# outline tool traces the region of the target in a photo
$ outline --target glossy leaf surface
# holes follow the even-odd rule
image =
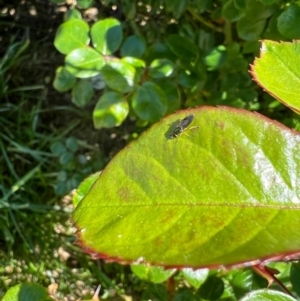
[[[77,77],[82,78],[86,78],[94,76],[98,74],[105,63],[103,56],[93,49],[88,47],[80,48],[74,50],[66,56],[66,68],[69,72]]]
[[[62,67],[60,67],[56,69],[56,71],[55,78],[53,84],[54,87],[57,91],[62,92],[68,91],[70,89],[75,85],[76,81],[76,80],[75,76],[67,71],[66,68]]]
[[[242,110],[223,107],[202,107],[197,109],[182,111],[169,116],[156,124],[138,139],[129,145],[110,162],[86,196],[79,204],[73,217],[78,230],[79,240],[86,250],[96,257],[124,262],[147,262],[172,267],[206,267],[229,266],[241,264],[256,264],[264,259],[271,259],[276,255],[284,257],[300,251],[300,198],[300,137],[298,133],[264,117]],[[192,113],[195,117],[190,124],[191,128],[176,138],[170,139],[181,119]]]
[[[257,83],[261,86],[277,99],[295,111],[300,113],[300,101],[299,97],[300,79],[300,41],[295,41],[291,43],[284,42],[280,43],[266,40],[263,40],[261,47],[260,58],[256,59],[252,68],[252,74]]]
[[[123,94],[114,92],[107,92],[102,95],[97,104],[93,112],[93,119],[95,128],[99,129],[102,128],[109,128],[121,125],[127,116],[129,112],[129,107],[128,103]]]
[[[264,290],[260,290],[254,291],[246,295],[244,298],[240,299],[240,301],[293,301],[297,300],[288,295],[278,291],[272,290],[262,289]]]
[[[88,45],[90,39],[89,36],[89,25],[85,21],[78,19],[71,19],[71,20],[64,22],[57,30],[55,39],[54,44],[57,50],[64,54],[68,54],[73,50]]]
[[[105,55],[109,55],[114,53],[120,47],[123,37],[122,29],[120,22],[116,19],[112,18],[108,18],[97,22],[92,26],[91,31],[91,36],[93,45],[101,54]]]

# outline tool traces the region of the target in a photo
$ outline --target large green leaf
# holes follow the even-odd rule
[[[104,170],[85,198],[79,204],[73,217],[78,230],[78,239],[85,249],[96,257],[125,262],[147,262],[172,267],[212,267],[245,264],[256,264],[262,260],[271,259],[292,255],[300,249],[300,197],[300,134],[262,116],[243,110],[224,107],[202,107],[196,109],[178,112],[160,121],[116,156]],[[192,129],[188,130],[179,137],[170,140],[180,120],[190,114],[196,116],[191,124]]]
[[[298,40],[291,43],[284,42],[280,43],[264,40],[261,46],[261,57],[256,59],[252,68],[252,74],[257,83],[261,86],[277,99],[295,111],[300,113],[300,101],[299,97],[300,79],[300,43]]]
[[[89,36],[89,25],[85,21],[78,19],[72,19],[63,23],[57,30],[55,39],[54,44],[57,50],[64,54],[68,54],[73,50],[88,45],[90,39]]]

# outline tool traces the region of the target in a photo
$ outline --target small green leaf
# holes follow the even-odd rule
[[[133,20],[135,18],[136,14],[136,7],[137,3],[135,1],[121,0],[122,10],[122,11],[126,17],[127,20]]]
[[[101,73],[102,77],[107,86],[114,90],[118,92],[127,93],[133,91],[135,84],[135,76],[136,72],[135,68],[130,65],[122,60],[115,59],[110,61],[102,68]]]
[[[66,144],[67,148],[70,150],[74,153],[78,150],[79,146],[78,141],[75,137],[69,137],[68,139],[67,137]]]
[[[172,79],[159,79],[154,82],[162,89],[160,90],[164,91],[164,93],[168,101],[168,106],[167,113],[172,113],[179,109],[180,109],[181,103],[178,88],[177,86]]]
[[[209,276],[206,280],[201,286],[197,293],[202,298],[206,300],[218,300],[222,295],[224,291],[225,285],[224,287],[224,282],[219,278],[214,275],[213,276]]]
[[[259,20],[255,20],[248,18],[243,18],[237,22],[237,28],[238,36],[242,39],[246,41],[249,41],[258,40],[264,29],[266,24],[266,20],[263,19]]]
[[[59,161],[61,165],[66,165],[72,161],[74,157],[73,153],[69,151],[64,152],[61,156],[60,155]]]
[[[67,55],[65,60],[66,62],[66,68],[69,72],[77,77],[81,78],[85,78],[90,77],[97,75],[105,63],[103,56],[93,49],[88,47],[80,48],[74,50]]]
[[[79,10],[72,8],[74,9],[71,9],[67,10],[65,14],[64,15],[64,21],[75,19],[82,19],[82,16],[80,12],[81,11],[77,11]]]
[[[167,59],[155,59],[150,65],[149,71],[149,75],[153,78],[157,78],[156,79],[168,77],[172,75],[174,71],[175,67],[174,63],[171,61]]]
[[[288,295],[281,292],[267,289],[261,289],[263,290],[259,290],[253,291],[248,294],[244,297],[239,300],[241,301],[295,301],[297,300]]]
[[[290,275],[290,280],[293,287],[293,288],[299,297],[300,295],[300,285],[299,287],[300,279],[300,263],[298,262],[294,263],[292,263],[292,265]]]
[[[96,129],[105,128],[109,128],[121,125],[126,118],[129,112],[129,108],[127,100],[124,98],[123,94],[114,92],[107,92],[102,95],[97,104],[93,112],[93,117],[94,125]]]
[[[158,120],[164,116],[167,110],[167,100],[164,92],[155,84],[151,82],[144,82],[143,85],[138,87],[132,98],[132,107],[138,117],[142,119],[147,121],[154,122]]]
[[[245,10],[246,8],[247,1],[245,0],[233,0],[235,7],[240,10]]]
[[[261,49],[261,57],[256,59],[252,68],[252,74],[257,83],[270,93],[275,98],[295,111],[300,113],[299,85],[300,87],[300,71],[299,67],[300,61],[300,49],[300,41],[295,41],[292,43],[285,42],[279,43],[266,40],[262,42]]]
[[[176,60],[177,58],[175,55],[170,49],[167,44],[163,43],[155,43],[146,49],[145,60],[150,63],[151,62],[156,59],[162,58],[166,58],[171,60],[172,61]]]
[[[89,36],[89,25],[85,21],[78,19],[73,19],[65,22],[59,27],[56,33],[54,44],[57,50],[63,54],[67,54],[75,49],[83,47],[89,44],[90,39]]]
[[[205,63],[207,66],[207,70],[209,70],[210,71],[219,69],[224,63],[226,60],[226,47],[222,45],[219,46],[211,50],[205,57]]]
[[[46,289],[40,285],[35,283],[24,283],[15,286],[9,289],[4,296],[2,300],[3,301],[29,301],[27,300],[34,301],[53,301],[53,299],[49,297],[48,293]]]
[[[66,68],[62,67],[58,67],[56,70],[55,78],[53,83],[53,87],[58,91],[61,92],[65,92],[69,90],[75,85],[76,81],[76,77],[72,74],[68,72]]]
[[[192,60],[196,58],[198,53],[198,48],[196,45],[186,38],[178,35],[172,34],[173,35],[169,35],[167,39],[167,43],[172,52],[180,58]]]
[[[202,13],[206,11],[212,10],[214,4],[212,0],[193,0],[191,4],[199,13]]]
[[[154,283],[160,283],[165,281],[173,275],[177,270],[178,269],[169,269],[167,270],[162,267],[158,267],[141,264],[132,264],[131,267],[132,272],[141,279],[144,280]]]
[[[246,13],[242,10],[236,7],[235,2],[234,0],[228,0],[222,7],[222,17],[223,17],[230,22],[235,22],[241,19],[245,14]]]
[[[300,21],[300,9],[299,4],[294,3],[287,7],[287,9],[281,13],[277,20],[278,28],[279,32],[287,38],[292,39],[299,39],[300,37],[300,25],[299,27]]]
[[[51,152],[58,156],[62,154],[66,151],[66,147],[65,146],[62,142],[58,141],[57,141],[53,143],[50,147]]]
[[[132,35],[132,36],[127,37],[122,46],[120,50],[121,54],[122,57],[126,56],[130,57],[134,57],[138,58],[142,57],[146,49],[146,44],[144,40],[140,37]]]
[[[191,285],[197,289],[205,282],[209,274],[209,269],[197,269],[197,270],[189,268],[186,268],[182,270],[182,273],[186,281]]]
[[[167,11],[172,13],[176,19],[180,18],[180,17],[186,10],[189,4],[189,1],[175,0],[167,0],[165,1],[166,9]]]
[[[92,0],[77,0],[76,2],[78,7],[81,9],[86,9],[92,6],[92,5],[94,1]]]
[[[78,81],[72,90],[72,103],[73,103],[78,107],[83,107],[90,102],[94,94],[94,90],[90,81],[91,80],[85,79],[83,79]]]
[[[120,22],[116,19],[112,18],[108,18],[97,22],[92,26],[91,31],[91,36],[93,45],[101,54],[106,55],[110,55],[114,53],[114,52],[118,50],[122,42],[123,37],[122,28]]]
[[[253,289],[253,271],[250,269],[238,269],[240,270],[233,271],[231,272],[232,276],[230,283],[236,296],[238,299],[242,297]]]
[[[78,204],[88,192],[91,187],[98,178],[100,174],[100,172],[96,172],[98,173],[95,173],[86,178],[78,187],[72,199],[74,207],[75,205],[75,208]]]

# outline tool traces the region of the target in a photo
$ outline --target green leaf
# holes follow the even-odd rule
[[[90,39],[89,36],[89,25],[85,21],[78,19],[73,19],[67,21],[60,25],[56,33],[54,44],[57,50],[63,54],[67,54],[74,50],[74,49],[81,48],[89,44]]]
[[[266,24],[266,19],[270,17],[277,9],[276,5],[270,6],[264,6],[260,1],[256,0],[247,1],[246,13],[245,17],[237,22],[237,28],[238,36],[243,39],[247,41],[251,41],[258,40],[264,29]]]
[[[80,242],[88,252],[95,253],[98,257],[129,262],[135,261],[152,263],[167,266],[177,266],[198,268],[249,264],[257,263],[258,259],[271,259],[276,255],[292,254],[300,250],[299,214],[300,176],[300,134],[260,115],[243,110],[224,107],[201,107],[192,110],[182,111],[161,120],[121,152],[109,163],[84,199],[79,204],[73,216],[74,222],[79,230],[77,234]],[[192,129],[186,131],[176,139],[171,139],[180,121],[189,114],[194,114],[195,118],[190,125]]]
[[[65,146],[62,142],[58,141],[57,141],[53,143],[50,147],[51,152],[58,156],[62,154],[66,151],[66,147]]]
[[[297,300],[288,295],[281,292],[267,289],[261,289],[263,290],[259,290],[253,291],[246,295],[244,298],[240,299],[240,301],[295,301]]]
[[[167,11],[172,13],[176,19],[180,18],[180,17],[186,10],[189,4],[189,1],[183,0],[185,1],[179,0],[167,0],[165,1],[166,9]]]
[[[97,104],[93,112],[93,117],[94,125],[96,129],[105,128],[109,128],[121,125],[126,118],[129,112],[129,108],[128,103],[123,94],[114,92],[107,92],[102,95]]]
[[[115,59],[110,61],[102,68],[101,73],[103,79],[107,86],[114,90],[118,92],[127,93],[133,91],[135,84],[135,78],[136,72],[135,68],[130,65],[126,62],[122,60]]]
[[[261,51],[261,57],[256,59],[252,68],[252,74],[257,83],[270,93],[275,98],[295,111],[300,112],[299,86],[300,84],[300,71],[299,67],[300,61],[299,57],[300,53],[299,47],[300,43],[298,40],[291,43],[284,42],[280,43],[266,40],[262,42]]]
[[[161,43],[156,43],[147,48],[145,56],[146,56],[146,61],[150,63],[151,62],[156,59],[162,58],[164,59],[165,58],[169,59],[173,61],[177,59],[177,58],[170,49],[167,44]]]
[[[132,36],[127,37],[122,46],[120,50],[121,54],[122,57],[126,56],[139,58],[142,57],[146,49],[146,44],[144,40],[140,37],[132,35]]]
[[[97,22],[92,26],[91,31],[91,36],[93,45],[101,54],[106,55],[110,55],[114,53],[114,52],[118,50],[122,42],[123,37],[122,28],[120,22],[116,19],[112,18],[108,18]]]
[[[137,3],[134,1],[121,0],[122,11],[126,17],[127,20],[133,20],[135,18],[136,14],[136,7]]]
[[[80,48],[74,50],[67,55],[65,60],[66,62],[66,68],[69,72],[77,77],[81,78],[85,78],[90,77],[97,75],[105,63],[103,56],[93,49],[88,47]]]
[[[65,21],[73,19],[82,19],[82,15],[81,15],[80,11],[79,11],[76,9],[68,9],[64,15],[64,21]]]
[[[300,285],[299,287],[300,279],[300,263],[298,262],[294,263],[292,263],[292,265],[290,275],[290,280],[293,287],[293,288],[299,297],[300,295]]]
[[[228,0],[222,7],[222,17],[229,21],[230,22],[235,22],[239,20],[245,15],[244,11],[236,7],[235,2],[234,0]]]
[[[24,283],[15,286],[9,289],[4,296],[2,300],[3,301],[29,301],[27,300],[34,301],[52,301],[54,300],[50,298],[46,289],[40,285],[35,283]]]
[[[238,269],[240,270],[233,271],[231,272],[232,276],[232,280],[230,282],[231,285],[235,294],[235,295],[238,299],[242,297],[253,289],[253,271],[249,269]]]
[[[74,157],[74,154],[72,153],[73,152],[67,151],[65,152],[60,156],[59,161],[61,165],[66,165],[72,161]]]
[[[292,39],[299,39],[300,37],[300,25],[299,27],[300,21],[300,9],[299,4],[290,4],[292,5],[288,6],[286,10],[281,13],[277,20],[278,28],[279,32],[287,38]]]
[[[263,34],[263,38],[266,39],[275,40],[279,41],[280,40],[286,40],[286,38],[278,31],[278,27],[277,25],[278,21],[277,19],[279,15],[280,14],[276,13],[271,18],[268,23],[268,25]],[[256,41],[257,43],[259,42],[257,41]]]
[[[242,39],[246,41],[251,41],[259,39],[259,38],[262,33],[264,29],[266,24],[266,20],[263,19],[259,20],[255,20],[248,18],[243,18],[237,22],[237,30],[238,36]]]
[[[240,10],[245,10],[246,8],[247,0],[233,0],[235,7]]]
[[[158,79],[168,77],[172,75],[174,71],[175,67],[174,63],[171,61],[167,59],[156,59],[150,64],[149,73],[150,77]]]
[[[197,293],[202,298],[206,300],[218,300],[222,295],[224,291],[224,282],[219,278],[214,275],[210,276],[206,279],[206,281],[201,286]]]
[[[75,137],[70,137],[66,139],[66,145],[68,149],[74,153],[78,150],[79,146],[78,141]]]
[[[83,107],[90,102],[94,94],[94,90],[91,82],[87,79],[83,79],[78,81],[72,90],[72,103],[73,103],[78,107]]]
[[[139,264],[132,264],[131,267],[132,272],[141,279],[144,280],[155,283],[160,283],[165,281],[171,277],[177,270],[178,269],[169,269],[167,270],[162,267],[148,266],[149,265]]]
[[[76,2],[78,7],[82,9],[86,9],[92,6],[92,5],[94,1],[92,0],[77,0]]]
[[[209,274],[209,269],[199,269],[195,270],[190,268],[186,268],[182,270],[182,272],[183,276],[188,283],[197,289],[205,282]]]
[[[180,109],[181,103],[179,94],[177,86],[172,79],[160,79],[155,81],[155,85],[156,83],[161,89],[164,93],[166,97],[168,102],[168,106],[167,113],[172,113],[179,109]]]
[[[213,9],[213,4],[214,4],[212,0],[191,0],[191,6],[200,13],[202,13],[206,11],[209,11]]]
[[[167,110],[167,100],[164,92],[155,84],[151,82],[144,82],[143,85],[138,87],[132,98],[132,107],[138,117],[142,119],[147,121],[154,122],[158,120],[164,116]]]
[[[81,182],[72,198],[73,204],[76,207],[78,204],[84,197],[88,192],[91,187],[98,178],[100,174],[100,172],[98,172],[91,175],[85,179],[83,180],[85,181]]]
[[[268,6],[266,5],[271,5],[279,2],[279,0],[260,0],[260,1],[262,4]]]
[[[219,46],[211,50],[205,57],[205,63],[207,66],[207,70],[209,70],[210,71],[219,69],[224,63],[226,60],[226,47],[222,45]]]
[[[65,92],[69,90],[75,85],[76,81],[76,77],[72,74],[68,72],[66,68],[62,67],[58,67],[56,70],[55,78],[53,82],[53,86],[57,91],[61,92]]]
[[[198,53],[198,48],[196,45],[186,38],[178,35],[172,34],[173,35],[169,35],[167,39],[167,43],[172,52],[180,58],[192,60],[196,58]]]

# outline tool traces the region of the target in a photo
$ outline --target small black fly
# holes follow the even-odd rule
[[[192,114],[185,117],[185,118],[179,121],[174,130],[170,136],[170,139],[176,138],[180,136],[185,130],[189,130],[191,129],[198,128],[198,126],[190,127],[192,128],[187,129],[188,127],[192,122],[194,118],[194,114],[193,116]]]

